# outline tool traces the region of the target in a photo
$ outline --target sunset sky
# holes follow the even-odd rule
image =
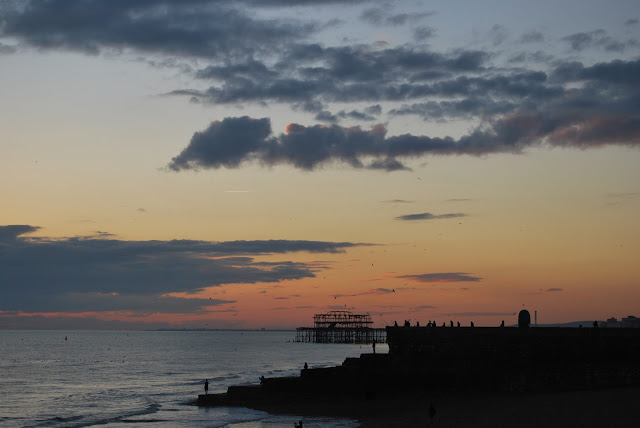
[[[432,1],[153,0],[1,1],[0,7],[0,329],[292,328],[311,325],[313,314],[339,309],[371,314],[375,327],[410,320],[484,325],[513,324],[520,308],[537,311],[539,324],[640,315],[640,8],[637,1],[548,0]]]

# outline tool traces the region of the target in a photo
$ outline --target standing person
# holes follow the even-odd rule
[[[375,350],[376,344],[375,338],[372,342],[372,346],[373,354],[375,354]]]
[[[204,387],[205,393],[206,396],[208,393],[209,384],[208,379],[205,379]]]
[[[428,410],[428,424],[430,425],[435,423],[436,410],[433,404],[434,403],[431,403]]]

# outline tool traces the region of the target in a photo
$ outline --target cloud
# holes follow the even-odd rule
[[[538,31],[535,30],[524,33],[520,39],[521,44],[522,43],[540,43],[544,41],[544,34]]]
[[[547,293],[560,292],[565,290],[562,288],[553,288],[543,289],[541,288],[535,293],[532,294],[545,294]]]
[[[435,14],[432,12],[414,13],[410,14],[406,13],[391,13],[391,8],[387,7],[388,8],[369,8],[364,10],[361,15],[362,20],[371,24],[376,25],[384,24],[394,26],[400,26],[409,23],[415,23]]]
[[[7,226],[0,226],[0,244],[5,241],[9,241],[17,239],[21,235],[32,233],[40,229],[39,227],[27,225],[9,225]]]
[[[633,40],[621,41],[608,36],[605,30],[600,29],[592,31],[576,33],[565,37],[561,40],[568,42],[574,51],[580,51],[591,48],[602,48],[608,51],[622,52],[628,47],[637,45],[637,41]]]
[[[550,80],[565,84],[581,82],[582,87],[565,91],[557,86],[541,85],[548,79],[544,73],[529,73],[520,84],[513,80],[508,84],[502,83],[499,90],[516,95],[537,98],[536,102],[523,104],[508,114],[482,124],[468,134],[459,138],[418,136],[409,134],[388,137],[385,125],[376,125],[367,130],[355,126],[349,127],[316,125],[308,126],[292,123],[287,126],[287,133],[273,136],[269,119],[229,118],[214,122],[204,131],[194,134],[188,146],[168,166],[174,170],[198,168],[235,168],[252,161],[271,166],[286,164],[305,170],[312,170],[327,164],[340,163],[356,168],[372,168],[390,171],[407,168],[402,161],[406,159],[426,156],[465,155],[482,156],[495,153],[523,153],[527,148],[539,146],[589,148],[613,145],[636,147],[640,146],[640,106],[634,101],[640,93],[638,82],[640,74],[640,61],[616,61],[586,67],[578,63],[563,63],[556,68]],[[451,91],[467,91],[478,84],[487,85],[488,81],[461,79]]]
[[[97,54],[105,50],[122,51],[131,50],[183,57],[209,57],[219,55],[249,56],[256,50],[271,50],[280,43],[293,37],[302,38],[313,30],[313,26],[297,24],[290,21],[273,19],[258,19],[249,15],[240,8],[234,8],[227,2],[200,0],[169,1],[163,0],[148,0],[141,2],[98,0],[73,1],[61,0],[32,0],[23,2],[5,2],[0,8],[3,18],[2,35],[13,38],[24,44],[42,49],[70,50],[91,54]]]
[[[414,35],[413,36],[415,40],[419,42],[423,42],[428,39],[431,38],[435,37],[436,33],[436,31],[434,28],[425,26],[419,26],[421,27],[417,27],[414,31]]]
[[[408,279],[424,283],[445,283],[468,282],[477,282],[482,280],[482,278],[473,276],[464,272],[446,272],[444,273],[429,273],[413,275],[405,275],[399,276],[396,278]]]
[[[396,292],[395,289],[381,288],[374,288],[376,289],[371,289],[356,293],[350,294],[339,294],[333,295],[334,298],[351,297],[361,296],[368,295],[379,295],[392,294]]]
[[[475,98],[465,98],[465,99],[454,101],[431,101],[424,103],[417,103],[409,105],[404,105],[399,108],[390,110],[389,114],[398,116],[405,115],[415,115],[419,116],[425,121],[441,121],[451,119],[466,119],[474,117],[478,115],[493,116],[507,113],[513,111],[516,106],[513,102],[506,100],[502,101],[498,101]]]
[[[424,84],[436,77],[450,77],[460,73],[477,73],[482,71],[489,56],[486,52],[463,50],[445,54],[416,49],[407,46],[379,49],[375,45],[327,47],[317,44],[292,43],[282,50],[275,66],[268,66],[274,61],[264,57],[260,65],[254,57],[250,69],[260,71],[245,72],[239,76],[234,74],[240,67],[249,68],[242,64],[238,65],[236,60],[215,67],[215,80],[228,76],[218,84],[203,91],[187,89],[171,91],[169,95],[187,95],[209,103],[277,102],[316,105],[328,102],[360,102],[410,99],[441,95],[445,96],[454,87],[467,82],[450,81],[446,86]],[[204,71],[196,76],[204,79],[210,76]]]
[[[314,277],[318,267],[314,265],[289,261],[265,262],[252,257],[256,255],[283,254],[296,252],[327,253],[341,252],[358,244],[343,242],[301,241],[274,240],[268,241],[238,241],[216,242],[183,240],[163,241],[124,241],[113,239],[105,239],[105,235],[56,239],[28,238],[22,235],[38,230],[36,226],[20,225],[0,226],[0,310],[53,312],[58,311],[105,311],[117,308],[138,311],[154,311],[180,313],[196,311],[205,307],[229,303],[233,301],[171,297],[168,293],[195,293],[211,286],[239,283],[276,283],[280,281]]]
[[[319,121],[330,123],[337,123],[341,119],[350,119],[362,121],[374,121],[381,113],[381,106],[377,104],[365,108],[361,110],[352,110],[349,112],[343,110],[335,114],[333,114],[325,110],[318,112],[315,117]]]
[[[33,1],[0,3],[0,38],[10,40],[12,45],[0,44],[0,50],[36,48],[40,50],[73,51],[89,54],[134,54],[157,66],[173,66],[196,87],[175,88],[166,95],[185,96],[204,105],[257,105],[282,104],[314,115],[315,120],[329,125],[290,124],[285,134],[274,133],[268,118],[221,118],[193,136],[187,146],[168,164],[173,171],[198,168],[238,168],[253,162],[266,166],[289,165],[309,171],[332,164],[386,171],[410,170],[405,160],[429,156],[484,155],[499,153],[519,154],[536,147],[567,147],[583,149],[613,145],[636,147],[640,146],[639,61],[636,57],[595,64],[579,60],[578,53],[592,48],[603,49],[612,55],[640,48],[637,39],[617,39],[601,29],[571,34],[560,40],[570,46],[576,62],[562,61],[543,51],[508,52],[507,67],[500,60],[509,35],[505,27],[495,26],[488,33],[492,47],[485,49],[452,48],[444,52],[435,51],[423,41],[435,34],[429,27],[414,27],[416,40],[393,44],[342,42],[334,46],[318,43],[322,31],[340,24],[331,19],[323,23],[264,13],[264,8],[282,8],[291,13],[293,4],[285,0],[228,2],[199,0],[172,1],[150,0],[139,2],[92,0],[71,2],[64,0]],[[468,120],[476,126],[460,137],[405,134],[388,136],[386,124],[367,128],[338,126],[339,121],[365,122],[390,120],[411,114],[427,121]],[[420,25],[432,12],[398,13],[390,5],[361,6],[362,18],[376,26]],[[519,39],[517,50],[545,41],[540,31],[529,31]],[[295,4],[309,7],[341,3],[311,0]],[[393,102],[393,108],[383,113],[383,104]],[[629,19],[627,25],[637,25],[637,19]]]
[[[0,44],[0,55],[3,54],[11,54],[16,52],[17,50],[14,46],[8,45],[1,43]]]
[[[410,221],[423,220],[445,219],[454,218],[458,218],[467,216],[466,214],[460,213],[450,213],[446,214],[436,215],[429,213],[419,213],[417,214],[412,214],[404,215],[396,217],[396,220]]]

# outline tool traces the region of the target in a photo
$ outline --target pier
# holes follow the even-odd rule
[[[373,322],[369,314],[355,314],[349,311],[331,311],[327,313],[314,315],[314,327],[300,327],[296,329],[296,342],[325,343],[357,344],[382,343],[386,343],[386,328],[372,328]]]

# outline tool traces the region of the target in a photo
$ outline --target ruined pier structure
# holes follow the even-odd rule
[[[349,311],[343,310],[341,311],[331,311],[327,313],[314,315],[314,327],[300,327],[296,329],[296,342],[358,344],[366,344],[374,342],[379,343],[386,343],[386,328],[372,328],[373,322],[369,314],[355,314]]]

